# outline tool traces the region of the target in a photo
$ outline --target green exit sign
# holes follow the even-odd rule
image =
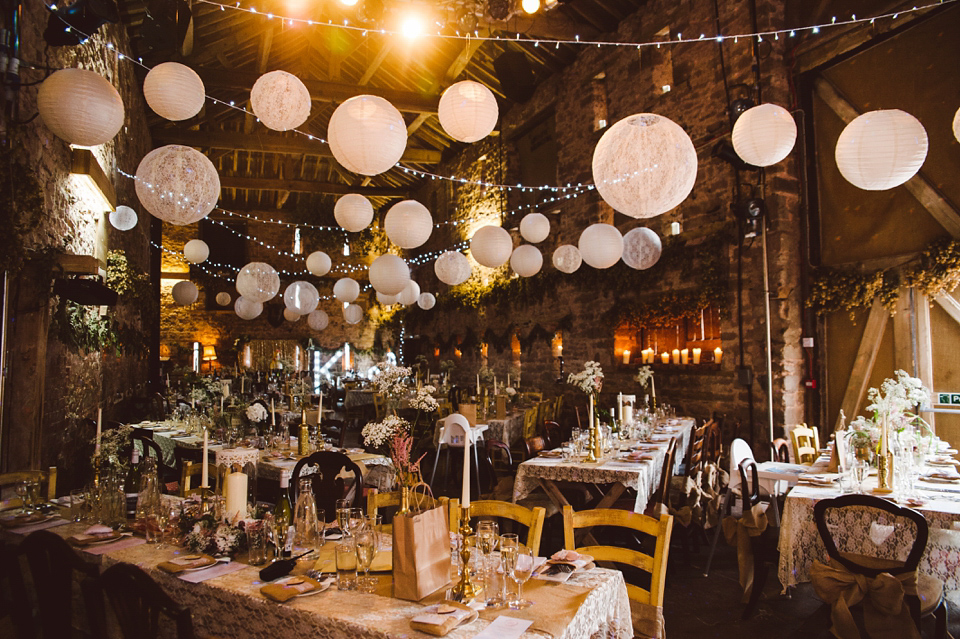
[[[938,399],[937,403],[944,405],[960,405],[960,393],[956,393],[938,392],[937,395]]]

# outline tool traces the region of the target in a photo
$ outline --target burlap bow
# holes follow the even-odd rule
[[[860,634],[849,608],[863,601],[864,624],[867,632],[872,639],[920,639],[920,635],[910,612],[909,606],[905,605],[904,595],[917,595],[917,575],[916,571],[895,576],[889,573],[882,573],[873,578],[851,572],[832,558],[827,566],[816,560],[810,572],[811,582],[818,597],[831,606],[832,634],[840,639],[860,639]]]
[[[742,602],[748,602],[751,594],[753,585],[754,559],[751,542],[751,538],[761,535],[766,529],[768,525],[766,511],[768,504],[760,502],[744,513],[739,519],[732,517],[726,517],[722,522],[722,529],[727,543],[737,547],[739,579],[743,592]]]

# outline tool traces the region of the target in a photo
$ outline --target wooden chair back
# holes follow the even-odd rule
[[[331,419],[325,419],[321,422],[320,429],[321,434],[329,435],[337,440],[339,448],[344,448],[347,429],[347,425],[343,420]]]
[[[336,515],[336,501],[340,499],[350,499],[355,507],[362,507],[362,470],[346,454],[332,451],[318,451],[299,460],[295,466],[291,478],[291,487],[295,492],[299,487],[299,478],[305,466],[317,466],[317,471],[311,475],[303,475],[310,477],[314,495],[318,508],[323,508],[327,521],[332,521]],[[354,476],[347,480],[340,476],[343,471]]]
[[[528,439],[537,435],[537,429],[538,407],[534,406],[524,410],[522,435],[523,439]]]
[[[0,489],[11,487],[24,480],[46,482],[45,499],[48,501],[56,498],[57,469],[54,465],[45,471],[41,470],[17,471],[0,474]],[[22,507],[22,500],[16,496],[4,500],[0,500],[0,510],[5,510],[11,508]]]
[[[721,430],[719,424],[714,420],[710,420],[705,426],[704,441],[702,451],[703,463],[709,463],[718,464],[722,455],[722,445]]]
[[[142,569],[132,564],[118,563],[107,569],[100,578],[102,588],[113,609],[118,627],[124,639],[156,639],[162,633],[167,637],[170,629],[170,621],[174,622],[177,639],[191,639],[195,637],[191,612],[189,608],[181,606],[171,597]]]
[[[789,463],[789,442],[784,438],[775,438],[771,444],[771,460],[776,462]]]
[[[701,470],[706,460],[704,454],[704,449],[707,439],[707,434],[713,427],[715,423],[711,420],[694,430],[689,461],[687,468],[687,474],[692,475]]]
[[[186,497],[192,494],[199,493],[203,484],[202,469],[202,462],[196,462],[188,460],[183,460],[181,467],[180,490],[180,497]],[[198,479],[195,486],[192,480],[195,475]],[[208,486],[212,485],[208,477]]]
[[[525,445],[526,459],[530,459],[537,456],[539,452],[545,450],[547,444],[542,436],[536,436],[525,439],[524,443]]]
[[[673,475],[673,470],[675,466],[675,459],[678,439],[674,437],[670,439],[665,456],[659,485],[657,489],[656,497],[658,502],[662,504],[668,504],[669,494],[670,480]]]
[[[562,430],[559,424],[554,421],[543,421],[543,433],[547,445],[551,448],[559,447],[563,442]]]
[[[399,508],[402,500],[402,491],[379,492],[376,488],[371,488],[367,494],[366,503],[366,509],[367,515],[374,515],[381,514],[379,509],[395,508]],[[439,506],[444,507],[445,514],[449,519],[449,510],[448,506],[449,498],[445,497],[435,498],[428,494],[418,493],[414,498],[417,504],[421,504],[423,508],[430,509]],[[387,524],[386,520],[382,523]]]
[[[160,393],[156,391],[151,398],[151,411],[154,418],[159,421],[165,420],[168,412],[166,398]]]
[[[520,394],[521,400],[536,402],[541,402],[543,399],[543,392],[524,392]]]
[[[738,465],[738,470],[740,478],[740,494],[742,502],[742,509],[745,512],[761,501],[760,496],[760,490],[757,464],[753,458],[745,458],[740,461]]]
[[[386,416],[386,399],[378,393],[374,393],[373,399],[376,421],[382,421]]]
[[[471,520],[496,518],[510,520],[527,528],[526,545],[537,555],[539,551],[545,514],[545,508],[538,506],[530,508],[509,502],[496,500],[477,500],[470,503],[470,510]],[[450,532],[457,532],[460,527],[460,499],[450,499]]]
[[[819,439],[819,434],[817,429],[807,427],[806,424],[800,424],[791,431],[791,440],[795,463],[807,465],[812,465],[816,460],[819,453],[820,444]]]
[[[552,422],[556,422],[556,398],[546,400],[542,403],[541,414],[541,423]]]

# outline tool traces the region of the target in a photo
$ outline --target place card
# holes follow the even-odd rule
[[[518,639],[534,622],[530,620],[527,620],[501,615],[492,622],[482,631],[475,636],[475,639]]]

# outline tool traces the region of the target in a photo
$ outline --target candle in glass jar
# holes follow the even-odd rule
[[[661,360],[663,364],[668,364],[670,360],[670,355],[668,352],[664,351],[661,355]]]
[[[689,362],[689,350],[687,348],[680,350],[681,360],[682,364],[687,365]]]
[[[623,364],[629,364],[630,362],[631,351],[629,350],[624,350],[623,353]]]
[[[701,355],[701,348],[694,348],[692,349],[693,353],[693,364],[698,364],[700,363]]]
[[[721,348],[722,347],[717,347],[714,351],[714,361],[719,364],[722,360],[723,352]]]
[[[672,360],[673,364],[679,364],[680,362],[680,350],[675,348],[672,352]]]

